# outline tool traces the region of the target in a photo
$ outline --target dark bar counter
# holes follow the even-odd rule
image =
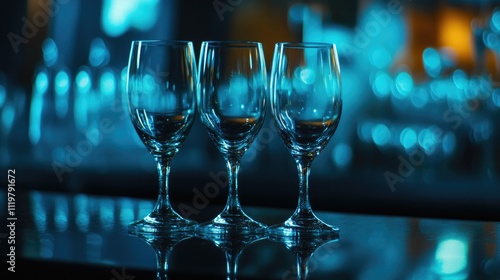
[[[172,236],[154,240],[131,235],[127,232],[127,224],[148,214],[154,204],[153,200],[127,197],[18,190],[15,194],[15,205],[11,205],[10,211],[2,211],[2,221],[16,226],[1,229],[1,241],[3,265],[2,279],[174,279],[302,279],[297,276],[296,256],[307,257],[307,279],[500,279],[500,223],[491,221],[428,218],[344,213],[317,211],[317,215],[327,223],[340,226],[340,238],[296,245],[270,240],[267,235],[253,240],[233,239],[222,242],[201,238],[191,232],[177,239]],[[248,215],[259,221],[269,225],[284,221],[294,209],[243,206]],[[199,222],[208,221],[220,211],[223,205],[209,204],[193,217]],[[158,267],[154,248],[170,249],[165,266]],[[227,263],[233,260],[237,268],[235,275],[227,275]],[[8,209],[7,200],[2,198],[2,209]],[[156,274],[163,268],[168,272]],[[176,202],[175,206],[178,210],[181,204]],[[3,192],[2,197],[6,198],[7,194]]]

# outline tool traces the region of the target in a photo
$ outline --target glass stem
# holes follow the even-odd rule
[[[297,280],[305,280],[307,276],[308,271],[307,266],[309,260],[309,256],[303,256],[302,254],[298,253],[296,255],[297,276]]]
[[[168,270],[168,259],[171,252],[171,248],[169,248],[165,250],[157,250],[157,266],[158,270],[157,271],[157,279],[160,280],[167,280],[168,278],[167,274]]]
[[[311,208],[308,191],[309,191],[309,176],[311,168],[312,162],[312,158],[307,158],[301,157],[296,159],[297,166],[299,178],[299,192],[298,205],[293,215],[294,219],[296,219],[300,224],[300,221],[308,221],[316,218],[315,217]]]
[[[232,252],[229,250],[225,252],[227,269],[227,280],[236,280],[237,266],[238,259],[240,254],[240,252]]]
[[[171,158],[163,156],[157,156],[156,158],[157,164],[157,168],[159,180],[159,188],[157,201],[153,212],[159,215],[169,214],[174,213],[170,203],[169,196],[168,185],[169,181],[170,167]]]
[[[240,165],[240,157],[236,155],[231,155],[226,158],[226,164],[228,172],[228,196],[227,203],[224,210],[227,214],[237,214],[241,212],[241,206],[239,201],[238,190],[238,176]]]

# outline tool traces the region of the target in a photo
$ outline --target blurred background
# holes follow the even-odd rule
[[[500,216],[500,81],[499,69],[500,35],[500,1],[446,0],[360,0],[354,1],[324,0],[96,0],[27,0],[2,2],[0,28],[2,36],[0,74],[0,164],[3,169],[16,168],[18,188],[65,192],[155,198],[157,194],[157,176],[155,162],[138,138],[129,120],[124,90],[130,42],[139,39],[179,39],[193,41],[197,57],[202,40],[250,40],[263,42],[269,74],[275,42],[282,41],[318,41],[335,43],[339,54],[343,87],[343,114],[336,134],[313,164],[310,181],[311,204],[316,210],[499,220]],[[270,113],[259,135],[243,159],[240,174],[240,198],[243,205],[295,208],[299,182],[294,162],[276,133]],[[210,140],[201,122],[197,120],[183,147],[172,162],[170,195],[176,207],[193,216],[209,203],[224,204],[226,197],[226,172],[222,156]]]

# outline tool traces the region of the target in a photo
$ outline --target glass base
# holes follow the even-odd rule
[[[282,239],[293,238],[307,238],[334,239],[338,239],[340,235],[340,231],[338,227],[329,225],[323,222],[317,218],[310,218],[302,219],[299,217],[291,217],[286,221],[280,224],[275,225],[268,227],[268,234],[270,239],[278,241]]]
[[[215,218],[211,221],[199,225],[198,230],[199,234],[203,236],[209,236],[213,238],[225,238],[226,236],[245,235],[257,235],[266,233],[267,226],[252,219],[243,213],[237,213],[231,214],[225,213],[221,213]]]
[[[147,216],[141,220],[133,222],[129,224],[128,229],[129,234],[134,234],[151,233],[156,234],[171,233],[190,232],[194,232],[197,228],[199,224],[195,221],[189,220],[181,217],[175,214],[172,215],[162,216],[155,215],[152,213]]]

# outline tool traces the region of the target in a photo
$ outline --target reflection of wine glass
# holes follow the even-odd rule
[[[200,231],[205,233],[218,234],[230,231],[243,233],[258,232],[265,232],[265,226],[255,221],[246,215],[241,208],[238,196],[238,173],[242,156],[250,146],[261,127],[265,117],[266,69],[261,42],[245,42],[229,41],[227,42],[202,42],[199,67],[200,72],[199,79],[198,107],[202,121],[208,130],[209,135],[226,160],[229,187],[227,203],[223,211],[211,221],[200,226]]]
[[[167,235],[150,233],[146,233],[142,232],[137,234],[130,234],[133,236],[137,237],[141,239],[151,246],[154,250],[156,255],[157,265],[157,280],[164,280],[168,279],[167,273],[168,271],[168,261],[170,254],[175,246],[182,241],[191,238],[194,234],[191,232],[179,232],[171,233]]]
[[[171,231],[188,231],[196,227],[197,223],[182,217],[175,212],[170,203],[168,192],[168,181],[171,161],[182,145],[187,136],[195,118],[196,106],[196,63],[192,43],[181,41],[133,41],[131,47],[128,68],[127,90],[129,103],[129,113],[133,124],[142,141],[156,160],[159,177],[159,192],[156,205],[151,213],[141,220],[130,224],[130,231],[158,232]]]
[[[337,242],[339,238],[332,235],[327,235],[315,236],[307,233],[305,234],[298,233],[293,236],[286,236],[270,235],[269,238],[270,240],[281,243],[285,245],[287,249],[294,253],[296,258],[297,280],[303,280],[307,278],[308,269],[307,268],[309,260],[314,252],[320,247],[329,243]]]
[[[228,280],[235,280],[237,271],[238,261],[239,257],[245,248],[251,244],[256,242],[265,238],[265,234],[244,234],[244,235],[237,233],[229,233],[227,234],[222,234],[216,237],[209,238],[202,236],[200,237],[209,240],[215,244],[215,245],[223,250],[226,258],[226,275]]]
[[[338,235],[338,228],[326,224],[316,217],[311,208],[308,193],[308,178],[313,160],[327,144],[336,130],[342,110],[340,70],[335,45],[324,43],[277,43],[275,47],[270,84],[271,96],[271,108],[278,132],[296,162],[300,180],[298,205],[293,215],[283,223],[269,227],[269,233],[274,235],[291,236],[301,233],[308,233],[314,235]]]

